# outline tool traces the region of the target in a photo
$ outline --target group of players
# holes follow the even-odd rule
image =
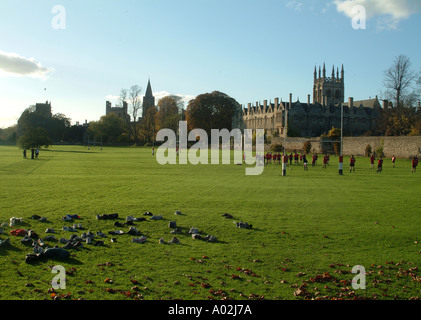
[[[308,161],[305,154],[299,154],[296,152],[288,154],[285,155],[285,162],[292,166],[293,160],[295,164],[303,164],[304,170],[308,170]],[[280,153],[272,153],[268,152],[262,156],[264,157],[260,157],[259,161],[263,161],[265,165],[272,164],[281,164],[283,161],[283,155]],[[326,153],[323,157],[323,163],[322,168],[325,169],[329,166],[330,155]],[[355,166],[356,160],[353,154],[349,159],[350,168],[350,172],[355,172]],[[418,163],[418,154],[412,160],[412,167],[411,172],[415,174]],[[377,163],[377,173],[381,173],[383,168],[383,157],[379,157]],[[370,169],[374,169],[375,162],[376,158],[375,154],[370,155]],[[318,156],[317,154],[313,154],[312,159],[312,165],[313,167],[317,164]],[[391,159],[393,167],[395,169],[396,159],[397,159],[395,155]]]

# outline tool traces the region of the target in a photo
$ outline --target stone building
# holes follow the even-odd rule
[[[111,102],[110,101],[106,101],[106,115],[112,113],[122,118],[128,118],[129,122],[132,119],[128,113],[128,105],[126,101],[123,101],[123,106],[121,107],[117,106],[113,107]],[[150,80],[148,80],[148,83],[146,92],[144,97],[143,98],[143,106],[142,104],[143,110],[142,117],[145,117],[147,110],[151,107],[155,106],[155,98],[153,95],[151,87]]]
[[[128,118],[130,121],[130,116],[128,113],[128,105],[126,101],[123,101],[123,106],[121,107],[112,107],[112,103],[110,101],[106,101],[106,115],[112,113],[123,119]]]
[[[341,128],[341,111],[343,106],[344,130],[344,135],[358,136],[363,134],[368,131],[376,131],[380,110],[382,107],[377,97],[372,99],[357,101],[350,97],[346,103],[344,100],[345,93],[344,74],[344,69],[342,65],[341,75],[339,77],[339,70],[332,69],[332,77],[326,77],[326,70],[324,64],[322,72],[320,66],[318,74],[316,67],[314,74],[313,99],[312,103],[309,94],[306,102],[297,101],[293,102],[293,95],[289,94],[289,101],[281,101],[276,97],[273,102],[263,101],[263,105],[257,101],[254,105],[250,103],[246,106],[242,106],[242,118],[247,129],[265,129],[269,136],[284,136],[288,130],[288,136],[309,137],[317,137],[330,130],[333,126],[337,128]],[[286,126],[287,130],[285,130],[285,120],[287,120]]]

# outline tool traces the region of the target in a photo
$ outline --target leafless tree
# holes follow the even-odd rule
[[[390,96],[394,96],[395,103],[396,103],[395,107],[400,107],[407,94],[409,97],[413,97],[414,93],[409,92],[412,88],[413,83],[418,79],[419,75],[411,69],[411,62],[409,58],[405,55],[401,55],[396,57],[391,67],[385,71],[385,75],[384,84],[387,90],[387,94]]]
[[[139,122],[138,115],[140,110],[142,106],[141,98],[141,94],[142,90],[140,86],[134,85],[128,90],[123,88],[120,92],[119,105],[121,107],[130,103],[130,109],[127,110],[128,113],[125,119],[128,131],[130,136],[136,144],[138,142],[139,134]]]

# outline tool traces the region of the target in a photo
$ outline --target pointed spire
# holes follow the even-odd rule
[[[323,65],[323,78],[327,77],[326,76],[326,73],[325,62]]]
[[[314,72],[314,78],[316,81],[317,75],[317,70],[315,65]]]
[[[333,64],[332,71],[332,79],[336,78],[335,77],[335,71],[334,66]]]
[[[148,83],[147,88],[145,95],[145,96],[150,97],[153,95],[152,92],[150,81],[150,79],[148,79]]]

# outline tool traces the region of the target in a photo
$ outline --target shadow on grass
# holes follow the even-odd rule
[[[81,151],[75,150],[65,150],[47,149],[43,149],[42,152],[46,152],[61,153],[72,153],[87,154],[98,153],[100,152],[89,150],[79,150]]]

